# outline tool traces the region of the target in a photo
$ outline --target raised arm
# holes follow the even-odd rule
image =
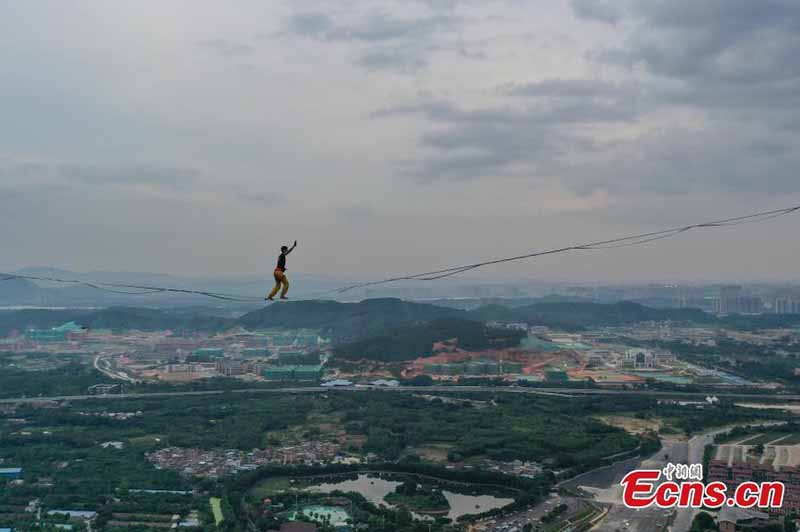
[[[297,241],[295,240],[292,246],[286,253],[286,255],[290,254],[297,246]]]

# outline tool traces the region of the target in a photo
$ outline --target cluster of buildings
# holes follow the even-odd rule
[[[761,297],[750,295],[744,292],[742,286],[728,286],[721,288],[719,296],[712,298],[712,309],[715,314],[756,314],[761,313],[765,310],[764,303]]]
[[[114,419],[123,421],[142,416],[143,412],[142,411],[130,412],[107,412],[103,411],[93,412],[89,412],[79,411],[77,415],[88,417],[98,417]]]
[[[784,483],[785,491],[783,506],[769,509],[770,515],[786,515],[800,510],[800,444],[781,444],[789,441],[794,436],[775,437],[774,443],[758,444],[741,444],[718,445],[709,464],[708,480],[725,482],[731,492],[742,483],[755,480],[759,482],[779,481]]]
[[[764,313],[787,314],[800,314],[800,294],[792,293],[765,294],[761,296],[748,293],[740,286],[736,285],[722,287],[718,296],[710,298],[711,304],[711,311],[718,314],[757,314]]]
[[[158,468],[175,470],[188,477],[222,478],[242,471],[253,470],[266,464],[277,464],[281,465],[296,464],[314,465],[332,463],[340,456],[341,448],[339,444],[329,442],[308,440],[294,445],[288,445],[263,449],[257,449],[247,452],[234,449],[220,450],[209,450],[173,447],[162,449],[148,454],[146,458]]]
[[[625,350],[622,362],[623,367],[637,369],[655,369],[668,360],[674,361],[674,357],[671,354],[663,355],[653,350],[637,348]]]
[[[497,472],[509,475],[532,478],[542,473],[543,469],[541,464],[534,462],[526,462],[519,460],[515,460],[511,462],[505,462],[486,459],[481,462],[480,469],[490,471]]]
[[[478,359],[459,362],[443,363],[432,363],[424,365],[425,373],[433,375],[467,375],[482,376],[493,375],[516,374],[522,373],[523,368],[523,364],[517,362],[504,360]]]
[[[800,297],[795,298],[781,297],[775,300],[774,310],[776,314],[800,314]]]

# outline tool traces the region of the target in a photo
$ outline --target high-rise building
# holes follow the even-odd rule
[[[763,312],[764,308],[763,302],[760,297],[749,295],[744,292],[741,286],[735,285],[722,287],[718,298],[713,299],[713,312],[720,314],[757,314]]]
[[[797,299],[789,297],[780,297],[775,300],[774,308],[775,314],[800,314],[800,299]]]

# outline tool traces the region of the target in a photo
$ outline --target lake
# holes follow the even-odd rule
[[[384,501],[384,497],[395,490],[402,482],[389,480],[368,474],[359,474],[357,479],[348,479],[337,482],[317,484],[307,488],[305,490],[320,493],[330,493],[334,491],[353,492],[359,493],[376,506],[382,505],[392,507]],[[505,506],[513,502],[514,498],[505,498],[488,495],[471,495],[458,493],[450,490],[442,490],[443,494],[450,504],[450,510],[446,517],[455,520],[464,515],[482,513],[486,511]],[[416,518],[424,518],[424,516],[414,514]]]

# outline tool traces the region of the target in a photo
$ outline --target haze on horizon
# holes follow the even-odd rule
[[[46,1],[0,3],[0,271],[40,265],[76,270],[145,271],[204,276],[269,273],[280,245],[298,239],[301,245],[290,258],[289,272],[377,278],[799,204],[800,3],[793,0],[570,0],[268,1],[76,2]],[[470,274],[477,277],[633,280],[658,279],[798,279],[800,215],[761,224],[692,233],[644,247],[550,257]]]

